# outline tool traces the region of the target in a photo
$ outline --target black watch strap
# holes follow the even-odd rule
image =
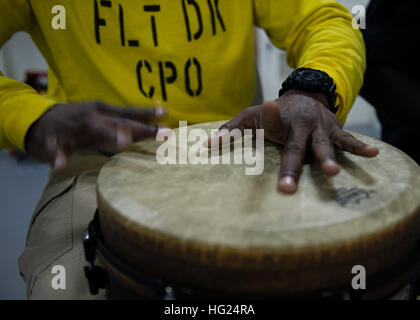
[[[281,90],[279,92],[279,97],[289,90],[299,90],[326,94],[330,110],[335,114],[338,112],[339,106],[336,106],[337,95],[336,90],[336,86],[333,79],[325,72],[320,70],[313,69],[307,68],[298,68],[283,82]]]

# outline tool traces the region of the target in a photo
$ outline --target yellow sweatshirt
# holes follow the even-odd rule
[[[365,68],[365,51],[361,32],[352,28],[352,16],[343,6],[332,0],[91,0],[0,0],[0,47],[17,31],[27,31],[49,63],[49,97],[42,97],[26,85],[0,75],[0,148],[24,147],[25,135],[31,124],[57,102],[72,102],[99,99],[114,105],[143,107],[152,106],[159,101],[169,109],[170,117],[167,124],[175,127],[180,119],[193,123],[232,118],[251,103],[255,86],[253,25],[264,28],[274,44],[288,53],[288,63],[293,67],[308,67],[326,71],[335,81],[338,89],[339,119],[343,124],[360,88]],[[66,29],[57,29],[57,23],[63,26],[57,15],[64,12],[52,10],[58,4],[65,9]]]

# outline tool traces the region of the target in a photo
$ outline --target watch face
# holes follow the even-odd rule
[[[310,81],[320,80],[324,78],[324,75],[320,72],[316,70],[302,70],[298,72],[298,77],[305,80]]]
[[[295,70],[284,82],[282,88],[279,92],[280,97],[285,91],[293,89],[304,90],[312,92],[326,93],[329,102],[330,108],[332,112],[336,113],[338,109],[337,109],[335,105],[337,97],[336,90],[336,86],[333,79],[325,72],[318,70],[307,68],[301,68]]]

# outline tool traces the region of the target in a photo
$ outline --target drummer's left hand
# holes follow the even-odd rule
[[[209,146],[218,139],[222,141],[223,136],[236,127],[242,131],[246,129],[264,129],[266,139],[284,146],[281,168],[278,183],[278,190],[291,195],[297,191],[299,180],[308,150],[320,164],[323,171],[330,176],[338,174],[340,169],[336,161],[335,153],[337,149],[350,152],[363,157],[374,157],[378,155],[379,150],[362,142],[343,130],[338,118],[329,110],[326,95],[317,93],[312,93],[294,90],[290,90],[277,100],[268,102],[262,105],[250,107],[242,111],[232,120],[221,127],[218,134],[209,139]]]

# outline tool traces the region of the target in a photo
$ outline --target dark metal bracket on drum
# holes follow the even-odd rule
[[[83,240],[85,257],[88,264],[84,269],[85,275],[88,281],[91,295],[96,295],[99,293],[99,289],[106,289],[108,285],[109,281],[107,273],[102,267],[95,265],[96,255],[97,250],[99,250],[109,262],[130,277],[137,280],[161,293],[162,300],[173,300],[178,296],[183,297],[194,296],[194,293],[191,289],[174,286],[158,278],[148,276],[137,271],[124,264],[107,249],[103,242],[100,230],[99,220],[97,211],[93,219],[84,233]]]
[[[84,251],[86,260],[88,265],[84,267],[85,278],[86,277],[88,281],[90,293],[93,295],[97,295],[99,293],[99,289],[105,289],[108,281],[106,271],[100,267],[95,265],[96,251],[95,234],[95,230],[93,227],[91,222],[88,228],[84,233],[83,238]]]

